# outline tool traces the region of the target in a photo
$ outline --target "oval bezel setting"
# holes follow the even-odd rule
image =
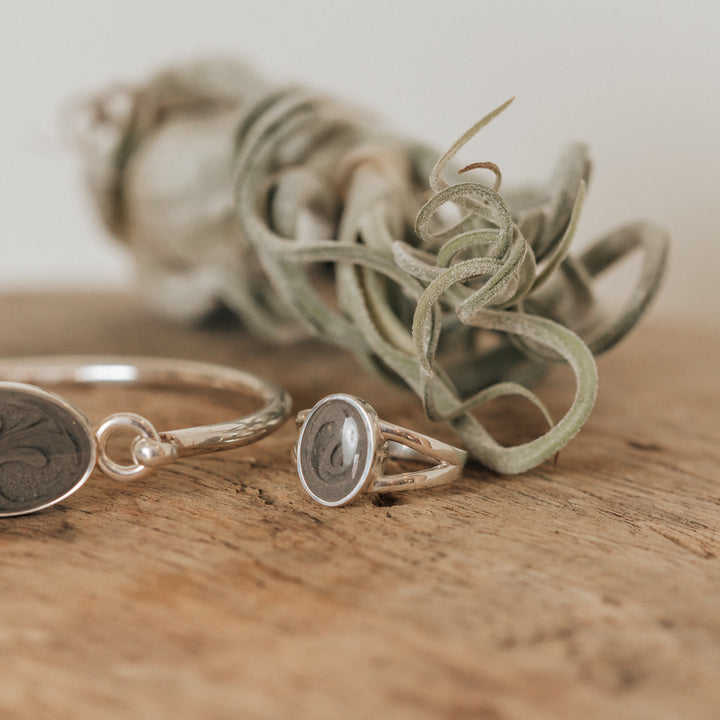
[[[86,416],[78,409],[59,395],[33,385],[22,383],[0,381],[0,404],[3,394],[7,397],[16,396],[18,403],[25,397],[29,406],[46,419],[51,420],[57,428],[56,432],[65,440],[65,445],[73,444],[79,468],[67,478],[57,478],[57,486],[48,488],[45,493],[38,493],[37,501],[25,500],[20,509],[4,508],[0,504],[0,517],[9,517],[28,514],[42,510],[64,500],[78,490],[86,481],[94,469],[96,461],[96,444],[92,427]],[[22,446],[23,440],[18,440],[19,446],[8,445],[4,450],[12,454],[20,452],[19,461],[12,458],[4,462],[23,462],[22,450],[32,458],[43,454],[42,447],[38,449],[32,439],[33,426],[26,428],[19,434],[24,437],[30,434],[32,447],[28,448]],[[0,440],[4,437],[0,428]],[[69,453],[62,453],[65,458]],[[47,463],[52,461],[46,457]]]
[[[373,408],[359,398],[347,394],[337,393],[325,397],[312,408],[303,424],[298,437],[296,456],[297,471],[304,490],[316,501],[327,507],[337,507],[350,502],[365,487],[371,482],[374,472],[377,443],[379,433],[377,416]],[[314,421],[332,404],[346,404],[361,421],[358,431],[363,433],[366,446],[366,453],[361,469],[351,487],[339,498],[329,498],[321,494],[318,482],[311,476],[315,473],[304,467],[308,450],[312,451],[311,445],[318,440],[308,429],[314,427]]]

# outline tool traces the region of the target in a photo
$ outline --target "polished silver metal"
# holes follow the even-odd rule
[[[188,456],[222,451],[250,444],[270,434],[284,422],[291,410],[291,399],[283,389],[273,383],[241,370],[202,362],[148,358],[117,358],[77,356],[38,357],[0,359],[0,387],[0,391],[11,392],[14,405],[25,400],[31,403],[30,409],[21,409],[22,421],[29,430],[37,427],[37,412],[54,413],[51,419],[58,427],[50,437],[61,438],[65,424],[78,434],[79,442],[88,439],[88,467],[70,488],[46,489],[52,482],[45,477],[37,502],[4,500],[3,477],[0,472],[0,517],[37,511],[61,501],[77,490],[87,479],[95,465],[113,479],[124,481],[145,476],[155,468]],[[149,420],[133,413],[118,413],[108,416],[94,432],[83,413],[59,396],[34,386],[56,385],[61,383],[95,384],[100,383],[141,384],[145,386],[188,386],[225,391],[232,395],[252,396],[264,403],[260,409],[238,419],[207,425],[159,432]],[[2,433],[2,406],[0,406],[0,469],[7,465],[12,471],[5,472],[6,493],[15,492],[19,482],[29,474],[25,466],[19,474],[15,453],[23,450],[26,466],[43,462],[34,447],[13,448],[11,432]],[[127,465],[116,462],[107,454],[107,444],[110,436],[119,429],[131,429],[136,436],[130,448],[132,463]],[[5,421],[11,425],[17,421],[19,411],[6,410],[10,415]],[[48,500],[47,492],[54,492],[54,496]],[[20,509],[12,509],[15,501]]]
[[[382,420],[368,403],[352,395],[339,393],[324,397],[311,409],[300,411],[295,418],[299,434],[294,450],[294,458],[303,488],[316,501],[328,507],[334,507],[346,504],[363,492],[384,493],[434,487],[451,482],[460,476],[468,457],[467,452],[436,439]],[[320,413],[326,412],[330,404],[337,406],[345,404],[347,418],[352,415],[353,449],[361,448],[353,459],[352,471],[355,476],[347,481],[348,488],[342,488],[338,496],[330,489],[332,478],[322,476],[322,469],[319,463],[311,467],[313,458],[322,455],[328,462],[339,446],[330,446],[334,438],[320,435],[331,422],[313,429],[312,420]],[[385,464],[388,457],[405,460],[438,461],[436,465],[426,469],[387,475],[383,474]],[[332,431],[341,443],[336,426]],[[348,459],[343,459],[344,466],[349,470]],[[328,447],[318,447],[324,443]],[[355,418],[360,420],[360,427]]]

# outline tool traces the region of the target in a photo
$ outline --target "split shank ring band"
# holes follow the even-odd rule
[[[0,517],[26,514],[46,508],[68,497],[83,485],[96,465],[109,477],[122,481],[142,477],[157,467],[187,456],[216,452],[249,444],[271,433],[281,425],[291,410],[290,396],[276,385],[243,371],[207,363],[166,359],[81,357],[20,358],[0,361]],[[83,413],[62,397],[43,388],[62,383],[91,385],[101,383],[209,389],[233,395],[258,398],[264,406],[248,415],[226,422],[159,432],[147,418],[133,413],[117,413],[109,416],[94,430]],[[132,464],[120,464],[108,456],[107,447],[109,437],[119,429],[130,430],[136,435],[130,449]]]
[[[432,487],[450,482],[459,477],[467,458],[465,451],[435,439],[382,420],[368,403],[354,396],[345,394],[333,394],[322,399],[312,409],[301,411],[295,419],[300,430],[295,452],[298,473],[305,491],[321,505],[334,507],[348,503],[361,491],[378,493],[393,492]],[[425,470],[389,475],[382,474],[387,457],[411,460],[435,460],[439,463]]]

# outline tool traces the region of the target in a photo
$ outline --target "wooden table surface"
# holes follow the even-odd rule
[[[39,514],[0,520],[0,718],[519,718],[720,718],[720,332],[679,329],[655,317],[599,363],[601,387],[596,409],[584,429],[553,462],[517,477],[502,477],[475,465],[453,486],[323,509],[303,494],[289,458],[295,431],[292,421],[263,442],[225,454],[187,459],[136,483],[118,484],[96,472],[75,496]],[[452,435],[426,420],[413,395],[368,376],[350,356],[314,342],[288,349],[265,345],[234,327],[186,331],[148,314],[138,300],[110,294],[14,294],[0,298],[1,354],[90,353],[191,357],[241,366],[285,384],[300,410],[330,392],[352,392],[365,398],[390,420],[452,441]],[[159,428],[219,419],[211,400],[113,391],[66,392],[96,421],[111,412],[130,408],[148,415]],[[527,407],[508,403],[488,407],[488,424],[503,437],[521,438],[542,425]],[[541,389],[556,413],[573,391],[570,375],[557,371]]]

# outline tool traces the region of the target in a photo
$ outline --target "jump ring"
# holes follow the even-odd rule
[[[109,415],[96,430],[96,436],[98,453],[97,464],[103,472],[114,480],[125,481],[137,479],[145,476],[152,471],[152,467],[147,466],[135,461],[131,464],[121,464],[110,458],[107,452],[107,444],[111,435],[118,430],[123,429],[133,430],[137,436],[133,444],[139,439],[153,440],[160,443],[160,435],[151,422],[138,414],[126,412]]]

